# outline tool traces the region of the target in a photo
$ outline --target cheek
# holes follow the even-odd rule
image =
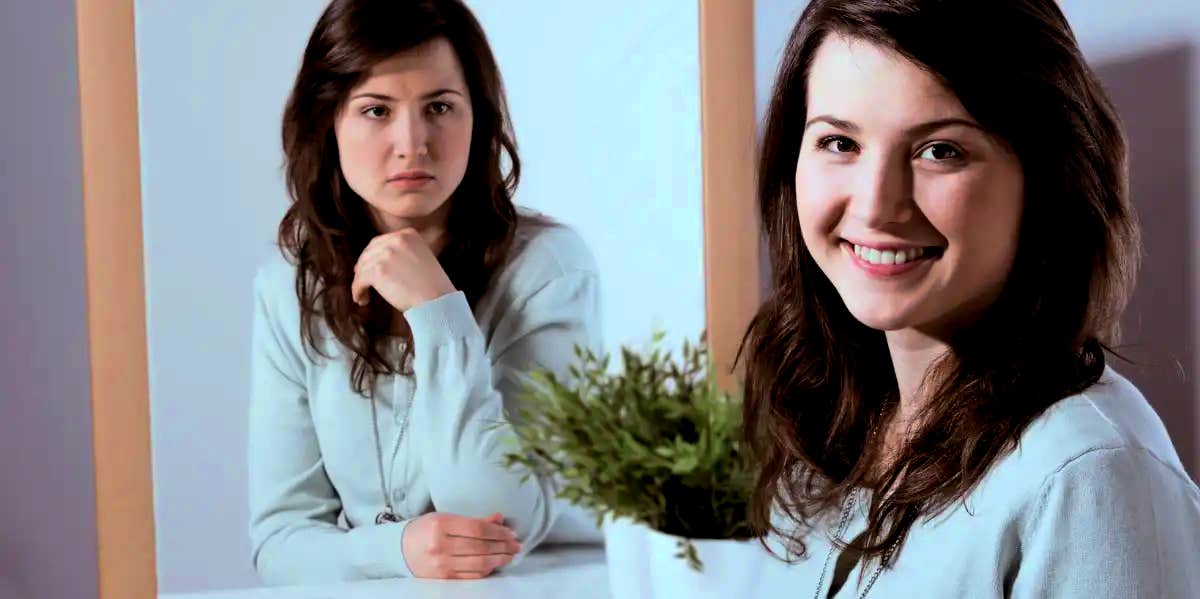
[[[835,229],[840,219],[840,208],[843,203],[838,199],[844,197],[845,181],[841,180],[846,174],[836,169],[820,163],[816,160],[802,155],[798,162],[794,181],[796,193],[796,208],[800,226],[806,240],[814,240],[824,238]]]
[[[374,165],[380,162],[380,157],[386,158],[386,150],[380,143],[379,136],[374,134],[371,128],[355,123],[346,123],[338,126],[335,130],[341,168],[348,182],[353,184],[373,176]]]
[[[456,164],[460,164],[464,169],[470,150],[473,121],[470,115],[444,122],[439,131],[440,143],[446,150],[446,157]]]
[[[1019,178],[989,176],[987,172],[956,177],[944,177],[930,183],[917,194],[927,200],[921,208],[932,225],[944,236],[951,247],[957,247],[962,261],[973,265],[979,275],[989,278],[1004,278],[1015,254],[1021,215],[1023,190]]]

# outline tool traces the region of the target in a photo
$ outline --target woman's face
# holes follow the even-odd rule
[[[891,50],[858,39],[832,35],[819,47],[808,78],[806,123],[795,173],[797,213],[805,245],[855,318],[871,328],[888,331],[915,329],[942,339],[978,317],[999,295],[1015,257],[1023,199],[1023,177],[1018,158],[999,140],[981,129],[951,92],[926,71]]]
[[[342,172],[349,186],[368,203],[377,226],[384,231],[443,224],[449,207],[448,199],[461,182],[467,168],[473,124],[472,104],[461,66],[450,43],[443,38],[437,38],[378,63],[360,84],[349,92],[348,97],[336,119],[335,130]]]

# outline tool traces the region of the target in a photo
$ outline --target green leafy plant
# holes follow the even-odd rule
[[[719,390],[712,375],[704,338],[694,345],[685,340],[679,360],[661,349],[663,333],[655,333],[649,352],[621,348],[622,367],[611,373],[608,358],[578,347],[566,381],[546,371],[535,371],[515,413],[508,415],[516,435],[516,449],[505,456],[508,467],[524,467],[528,474],[556,477],[561,483],[560,496],[595,512],[601,522],[607,517],[628,518],[662,532],[681,537],[679,556],[699,571],[702,567],[691,539],[745,539],[753,536],[745,518],[753,477],[741,446],[741,405],[734,396]]]

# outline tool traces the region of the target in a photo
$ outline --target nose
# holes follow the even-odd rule
[[[913,217],[914,210],[912,166],[905,156],[880,156],[875,160],[861,162],[862,168],[858,175],[859,179],[848,210],[852,217],[872,228],[880,228],[886,225],[906,222]]]
[[[429,134],[429,126],[419,111],[405,110],[400,112],[394,120],[392,126],[393,144],[394,152],[401,158],[410,158],[428,154]]]

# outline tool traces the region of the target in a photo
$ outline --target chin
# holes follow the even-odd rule
[[[872,329],[882,331],[894,331],[909,328],[914,325],[914,319],[909,310],[902,309],[884,304],[877,304],[873,302],[872,305],[855,305],[847,302],[847,309],[855,319],[864,325]]]
[[[446,202],[445,198],[440,199],[421,194],[410,194],[380,198],[371,203],[378,211],[393,218],[412,219],[427,217],[435,212]]]

